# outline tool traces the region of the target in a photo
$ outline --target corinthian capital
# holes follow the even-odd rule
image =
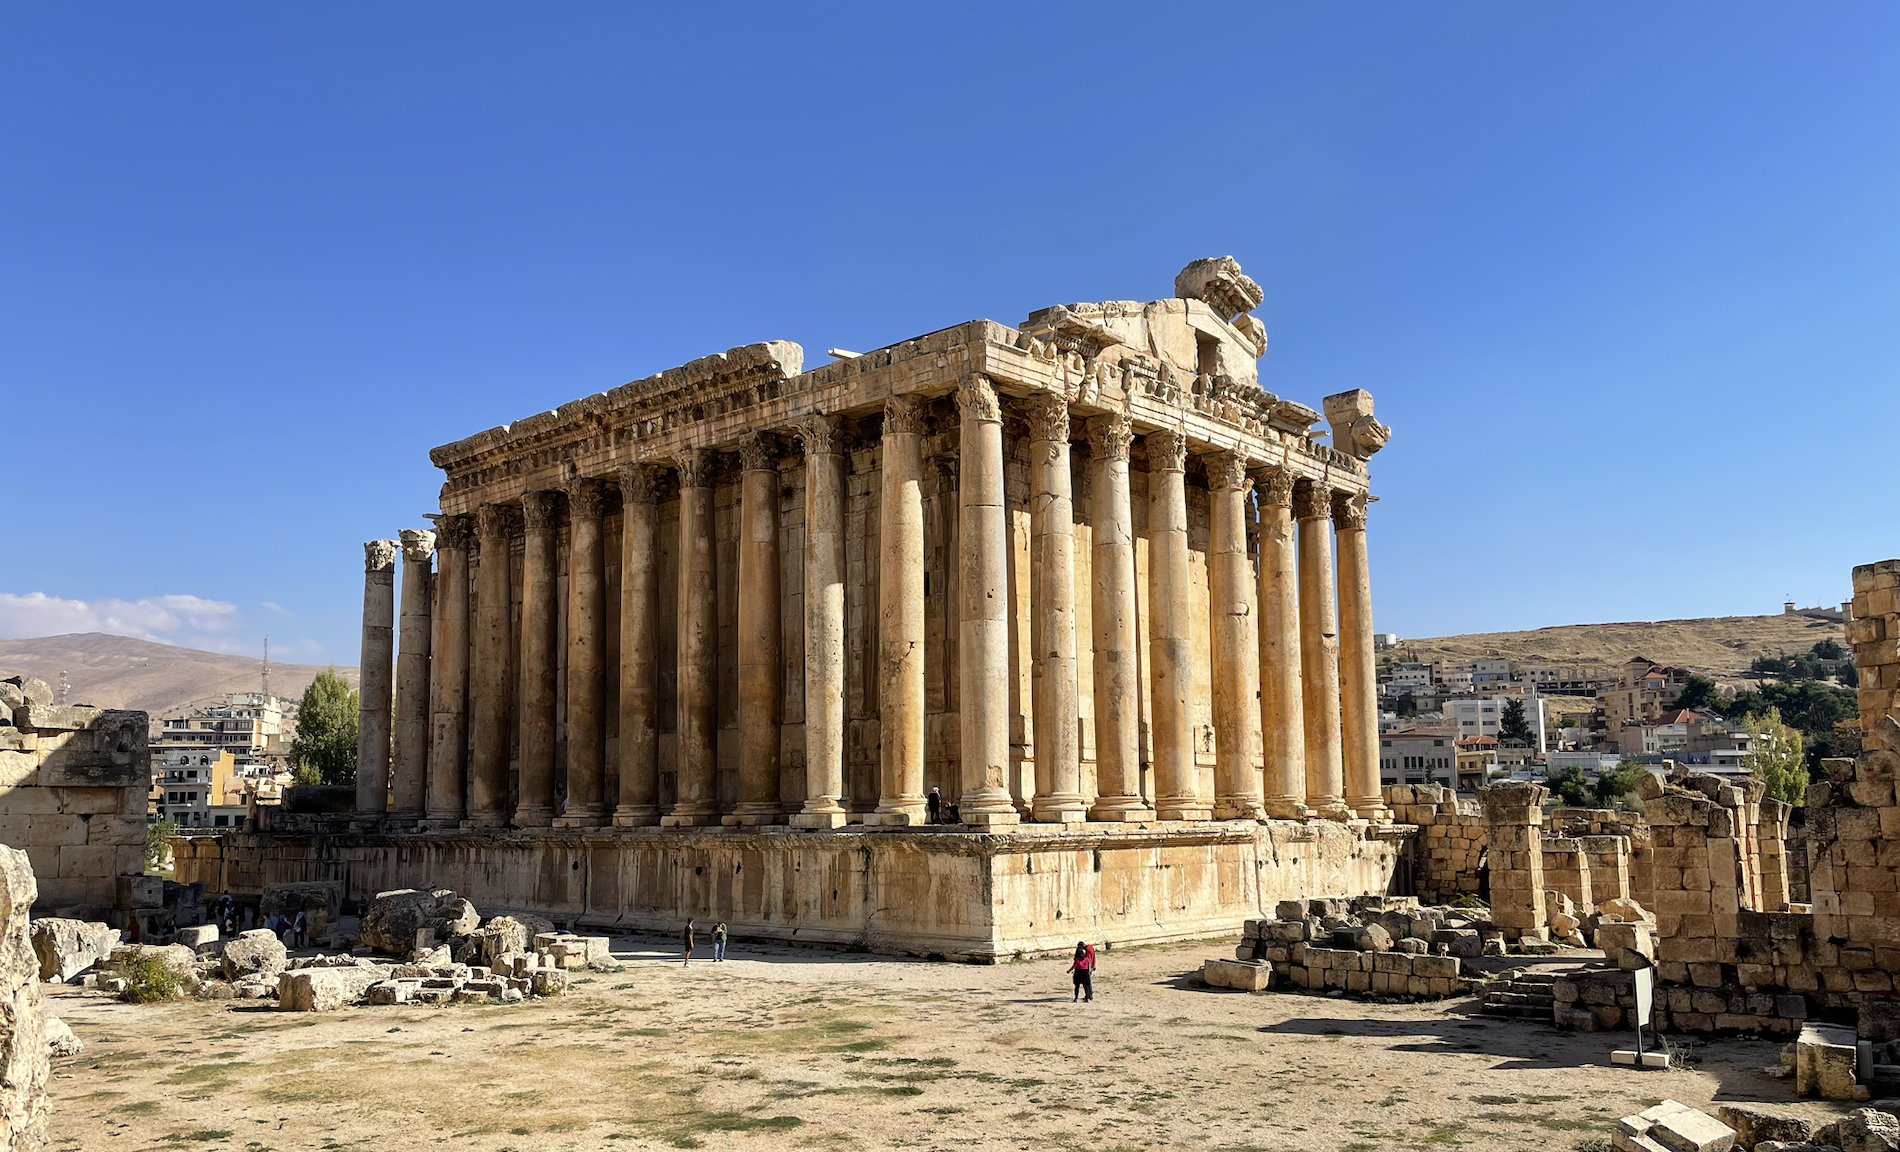
[[[1062,396],[1040,392],[1025,403],[1025,413],[1033,440],[1067,442],[1070,437],[1070,415],[1067,401]]]
[[[1293,507],[1295,518],[1299,520],[1330,519],[1332,511],[1331,501],[1332,489],[1327,485],[1314,481],[1302,479],[1295,483],[1293,495]]]
[[[404,559],[413,562],[427,563],[432,557],[435,547],[436,534],[432,531],[423,529],[406,529],[399,532]]]
[[[923,433],[924,403],[920,397],[913,395],[892,396],[886,398],[883,430],[884,434],[919,434]]]
[[[619,468],[618,475],[623,504],[656,504],[660,502],[665,480],[665,469],[649,464],[624,464]]]
[[[1150,471],[1183,471],[1186,465],[1187,439],[1183,431],[1168,429],[1160,429],[1148,433],[1143,437]]]
[[[1223,491],[1239,490],[1244,492],[1248,484],[1248,479],[1245,463],[1236,453],[1220,452],[1205,458],[1210,488]]]
[[[598,519],[603,513],[606,502],[606,489],[604,484],[597,479],[582,477],[571,482],[565,487],[571,516],[576,519]]]
[[[1255,490],[1263,506],[1291,506],[1296,474],[1290,469],[1280,466],[1268,466],[1251,470],[1250,474],[1255,482]]]
[[[523,497],[523,515],[526,526],[530,531],[558,528],[561,504],[561,494],[557,491],[545,490],[525,493]]]
[[[705,449],[687,449],[682,451],[676,463],[680,486],[684,488],[712,487],[719,467],[719,454]]]
[[[846,434],[841,420],[834,415],[814,414],[795,423],[793,429],[806,456],[815,456],[835,454],[843,451]]]
[[[1127,459],[1132,441],[1132,428],[1129,418],[1121,413],[1092,417],[1088,423],[1089,441],[1092,454],[1098,459]]]
[[[520,527],[519,514],[513,506],[502,504],[485,504],[478,508],[476,516],[478,532],[482,539],[504,542],[517,533]]]
[[[1342,490],[1335,490],[1332,495],[1332,510],[1337,529],[1341,531],[1364,530],[1366,526],[1368,503],[1366,495]]]
[[[366,572],[390,571],[393,567],[398,547],[396,540],[381,539],[364,542]]]
[[[743,471],[777,471],[780,455],[780,446],[776,437],[768,433],[753,433],[742,439],[738,448]]]
[[[439,548],[466,551],[474,541],[475,517],[467,515],[444,515],[437,520],[437,544]]]
[[[988,378],[981,375],[970,375],[960,383],[955,398],[961,419],[1001,423],[1000,403]]]

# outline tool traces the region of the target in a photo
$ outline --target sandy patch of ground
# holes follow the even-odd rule
[[[1570,1149],[1607,1133],[1612,1120],[1665,1096],[1703,1107],[1713,1100],[1789,1101],[1789,1085],[1754,1071],[1777,1060],[1776,1043],[1726,1040],[1707,1047],[1696,1070],[1641,1073],[1607,1067],[1608,1051],[1629,1037],[1560,1033],[1542,1025],[1474,1016],[1475,1002],[1384,1006],[1323,997],[1205,991],[1185,978],[1223,942],[1103,952],[1096,1003],[1073,1005],[1062,959],[977,967],[738,945],[731,961],[683,966],[651,940],[615,939],[624,970],[582,979],[566,998],[513,1006],[356,1008],[329,1014],[288,1014],[233,1001],[133,1006],[74,989],[52,989],[49,1001],[87,1044],[82,1056],[59,1065],[52,1088],[55,1148],[270,1150],[451,1147],[479,1152],[533,1152],[540,1149],[827,1148],[1178,1150]],[[1789,1110],[1825,1118],[1830,1106],[1788,1103]]]

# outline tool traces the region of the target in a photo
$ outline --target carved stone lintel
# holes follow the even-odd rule
[[[1185,471],[1187,451],[1187,437],[1179,430],[1161,429],[1145,434],[1144,441],[1150,471]]]
[[[570,482],[566,490],[571,518],[577,519],[598,519],[604,511],[607,497],[606,486],[595,478],[582,477]]]
[[[479,536],[484,539],[505,541],[519,532],[521,525],[519,512],[514,506],[502,504],[484,504],[477,509],[476,518]]]
[[[682,488],[713,487],[720,465],[719,455],[711,450],[693,448],[683,450],[676,463],[679,483]]]
[[[1129,418],[1123,414],[1112,414],[1090,418],[1088,424],[1089,441],[1092,455],[1098,459],[1127,459],[1132,441],[1132,428]]]
[[[472,545],[475,535],[475,517],[468,515],[444,515],[437,520],[437,544],[438,548],[465,551]]]
[[[1253,469],[1250,473],[1255,482],[1255,490],[1262,504],[1268,506],[1290,506],[1297,475],[1290,469],[1276,465]]]
[[[398,548],[396,540],[381,539],[364,542],[366,572],[387,571],[393,567]]]
[[[527,530],[551,529],[559,526],[561,503],[561,493],[548,490],[525,493],[523,497],[523,517]]]
[[[1332,506],[1333,518],[1339,531],[1365,530],[1366,525],[1368,503],[1365,495],[1336,489],[1332,495]]]
[[[884,435],[899,434],[921,434],[924,430],[925,401],[916,395],[888,396],[885,403],[883,431]]]
[[[665,469],[651,464],[624,464],[619,467],[618,476],[623,504],[656,504],[660,502],[666,482]]]
[[[958,387],[955,398],[961,419],[1000,423],[1002,418],[999,400],[988,378],[981,375],[971,375],[963,380]]]
[[[753,433],[740,440],[739,453],[743,470],[750,471],[776,471],[781,453],[779,442],[771,433]]]
[[[835,415],[813,414],[795,423],[793,429],[806,456],[837,454],[844,451],[847,437],[842,420]]]
[[[1068,442],[1071,434],[1069,406],[1064,396],[1042,393],[1031,398],[1025,403],[1024,408],[1032,440]]]
[[[1380,450],[1390,438],[1391,429],[1377,420],[1373,413],[1373,397],[1363,389],[1354,389],[1325,397],[1322,402],[1324,412],[1332,430],[1333,448],[1363,463]]]
[[[1245,461],[1235,453],[1221,452],[1206,457],[1206,466],[1210,488],[1223,491],[1232,490],[1245,491],[1249,483]]]
[[[1331,498],[1333,490],[1327,485],[1314,481],[1302,479],[1294,485],[1293,506],[1295,518],[1299,520],[1330,519],[1332,512]]]

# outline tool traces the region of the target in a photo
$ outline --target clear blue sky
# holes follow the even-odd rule
[[[1395,437],[1373,464],[1376,625],[1411,636],[1577,622],[1767,612],[1845,597],[1849,565],[1900,553],[1900,8],[1890,4],[1631,4],[865,5],[396,4],[7,4],[0,18],[0,390],[6,434],[0,636],[100,628],[247,651],[268,631],[280,659],[355,662],[363,540],[421,524],[439,485],[427,448],[740,342],[790,338],[817,364],[828,346],[871,348],[977,316],[1012,322],[1048,303],[1164,296],[1188,259],[1231,252],[1265,288],[1265,387],[1308,402],[1354,385],[1371,390]]]

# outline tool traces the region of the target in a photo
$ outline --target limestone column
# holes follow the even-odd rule
[[[695,826],[719,823],[716,765],[717,637],[714,520],[714,479],[719,463],[716,453],[701,448],[683,451],[677,465],[680,488],[678,569],[679,576],[677,666],[677,771],[675,803],[662,819],[662,826]]]
[[[924,403],[915,396],[892,396],[886,400],[881,447],[882,492],[880,509],[879,632],[880,800],[866,824],[895,825],[920,824],[926,816],[923,796],[925,680],[924,532],[921,481],[924,470],[921,453]]]
[[[438,568],[431,679],[432,724],[426,815],[435,828],[456,828],[464,817],[468,739],[469,661],[469,551],[474,535],[474,517],[463,515],[442,516],[437,523]]]
[[[1332,545],[1330,487],[1313,481],[1300,479],[1294,487],[1294,512],[1299,524],[1299,604],[1301,620],[1301,652],[1307,805],[1319,816],[1330,819],[1350,819],[1353,811],[1343,801],[1343,761]]]
[[[519,694],[518,798],[512,824],[526,828],[550,827],[553,817],[556,734],[557,551],[561,501],[558,491],[537,491],[524,494],[523,507],[526,530],[522,582],[521,684]]]
[[[1070,418],[1065,397],[1043,393],[1029,402],[1033,614],[1032,705],[1036,781],[1031,815],[1039,822],[1080,822],[1087,818],[1087,802],[1081,792],[1078,720],[1079,715],[1075,623]]]
[[[595,829],[608,822],[604,803],[605,679],[605,595],[602,523],[606,492],[600,480],[580,477],[566,488],[570,519],[565,667],[566,691],[566,804],[554,826],[565,829]]]
[[[1270,817],[1295,819],[1307,817],[1305,751],[1298,582],[1299,568],[1296,532],[1291,508],[1295,474],[1282,466],[1254,471],[1259,517],[1259,555],[1257,581],[1258,639],[1261,691],[1260,707],[1263,754],[1263,806]]]
[[[841,802],[844,789],[845,717],[845,503],[846,463],[843,451],[844,430],[836,416],[813,415],[796,428],[805,452],[806,484],[803,571],[803,594],[805,613],[805,800],[801,811],[790,816],[791,825],[802,828],[833,828],[845,825],[848,814]]]
[[[784,820],[780,793],[780,734],[782,670],[778,533],[779,509],[778,442],[771,434],[754,433],[739,445],[742,465],[737,594],[738,721],[740,753],[739,793],[735,809],[721,821],[728,826],[771,825]]]
[[[1160,820],[1206,820],[1213,810],[1197,792],[1192,717],[1193,660],[1190,603],[1191,585],[1185,479],[1187,439],[1181,431],[1159,430],[1146,434],[1149,495],[1149,581],[1150,675],[1155,803]]]
[[[356,813],[366,817],[382,817],[387,811],[391,752],[392,682],[395,613],[393,568],[398,542],[386,539],[365,542],[365,583],[359,677],[359,733],[356,782]]]
[[[390,818],[405,821],[419,820],[424,813],[428,770],[430,648],[432,637],[432,571],[434,532],[408,528],[400,532],[403,563],[395,692],[394,744],[390,781]]]
[[[475,663],[471,671],[472,704],[470,722],[470,822],[477,828],[501,827],[508,823],[508,776],[510,757],[510,720],[514,712],[515,678],[512,674],[511,549],[520,516],[512,506],[487,504],[477,510],[479,564],[476,577]]]
[[[639,827],[659,824],[658,790],[657,661],[658,592],[657,549],[658,506],[664,471],[649,464],[623,466],[619,475],[623,507],[621,586],[621,628],[618,745],[619,797],[613,820],[615,827]]]
[[[1257,626],[1252,609],[1252,571],[1246,547],[1246,508],[1250,483],[1242,458],[1225,452],[1206,458],[1210,495],[1209,593],[1214,725],[1216,730],[1216,819],[1258,819],[1264,816],[1256,758],[1258,743]]]
[[[1337,548],[1343,774],[1346,802],[1360,818],[1389,823],[1392,814],[1383,801],[1378,760],[1378,703],[1366,534],[1367,496],[1337,490],[1332,496]]]
[[[958,662],[961,793],[957,804],[963,825],[992,827],[1013,825],[1020,821],[1006,780],[1009,763],[1008,603],[1007,554],[1009,539],[1005,506],[1004,461],[1000,403],[989,381],[980,375],[964,379],[955,396],[960,415],[958,564],[959,578]]]
[[[1126,415],[1097,416],[1088,423],[1092,455],[1090,489],[1092,532],[1092,627],[1098,796],[1090,816],[1100,821],[1135,821],[1153,819],[1154,811],[1146,806],[1139,789],[1139,717],[1140,695],[1134,542],[1128,460],[1132,431]]]

